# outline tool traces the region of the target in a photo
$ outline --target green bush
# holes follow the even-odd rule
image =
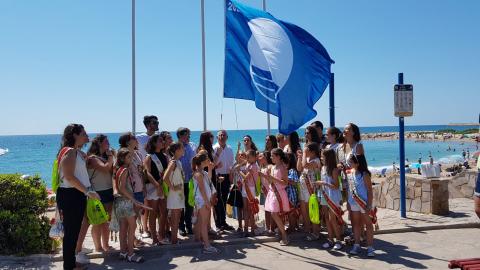
[[[26,255],[36,253],[46,253],[50,252],[52,245],[52,241],[49,237],[50,224],[48,218],[42,216],[46,211],[48,205],[47,194],[45,185],[38,176],[29,177],[23,180],[19,174],[10,174],[0,175],[0,254],[7,254]]]

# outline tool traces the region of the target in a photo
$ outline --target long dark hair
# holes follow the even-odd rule
[[[88,149],[87,154],[89,156],[95,155],[101,157],[105,159],[108,159],[108,157],[106,154],[106,153],[101,154],[100,147],[101,149],[101,145],[107,138],[107,136],[103,134],[97,134],[92,140]]]
[[[306,137],[305,135],[305,139],[307,143],[312,143],[312,142],[320,144],[320,138],[316,129],[314,126],[307,126],[306,129],[310,135],[311,140],[309,141],[308,142]]]
[[[327,171],[327,175],[332,176],[332,174],[334,170],[337,166],[335,151],[332,149],[327,149],[322,151],[322,154],[324,158],[324,164],[326,167]]]
[[[343,133],[336,127],[331,127],[327,129],[327,134],[330,134],[335,137],[335,142],[338,143],[343,143],[344,141]]]
[[[276,137],[277,136],[272,135],[268,135],[267,137],[271,143],[271,149],[267,149],[267,144],[265,144],[265,151],[269,151],[275,148],[278,148],[278,143]]]
[[[70,124],[65,127],[62,138],[61,144],[61,148],[66,147],[75,147],[75,139],[74,134],[76,135],[80,135],[80,133],[84,130],[84,126],[80,124]]]
[[[148,154],[154,154],[157,146],[158,139],[159,139],[162,137],[158,134],[153,134],[149,139],[146,145],[145,144],[145,149]]]
[[[249,139],[251,143],[251,149],[255,151],[258,151],[258,149],[253,141],[252,137],[249,135],[245,135],[244,138],[246,137],[249,138]]]
[[[294,131],[288,135],[289,142],[290,148],[292,152],[292,153],[296,154],[297,151],[301,149],[299,136],[297,132],[295,131]]]
[[[203,149],[204,150],[206,150],[211,161],[213,161],[213,146],[211,140],[211,139],[213,136],[213,135],[210,131],[206,131],[201,133],[199,141],[199,148],[198,146],[199,151]]]
[[[349,162],[352,162],[358,164],[358,169],[357,169],[363,176],[366,172],[367,173],[371,176],[371,172],[369,171],[365,155],[350,155],[349,160]]]
[[[359,142],[361,139],[360,131],[358,126],[353,123],[348,123],[348,125],[349,125],[351,129],[354,134],[353,135],[353,139],[357,142]]]
[[[279,148],[274,148],[271,152],[272,155],[276,155],[279,156],[281,161],[286,165],[287,165],[289,161],[283,150]],[[274,164],[277,165],[279,164]]]

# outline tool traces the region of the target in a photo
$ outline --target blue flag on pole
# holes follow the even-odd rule
[[[279,131],[284,134],[290,134],[315,117],[317,112],[312,108],[322,95],[331,78],[331,65],[333,61],[324,47],[315,38],[302,28],[292,24],[278,20],[268,13],[263,11],[251,8],[235,1],[226,0],[226,38],[224,88],[224,97],[250,100],[254,100],[257,108],[279,117]]]

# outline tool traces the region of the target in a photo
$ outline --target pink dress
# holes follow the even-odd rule
[[[286,190],[286,185],[281,183],[277,181],[275,181],[269,186],[269,190],[266,198],[265,205],[265,211],[276,213],[280,213],[281,211],[286,212],[290,210],[288,197]],[[276,168],[277,167],[272,167],[272,176],[278,179],[282,179],[281,170]],[[275,185],[281,200],[283,208],[281,210],[280,205],[273,188],[272,185]]]

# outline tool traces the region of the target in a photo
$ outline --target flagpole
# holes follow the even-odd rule
[[[205,28],[204,23],[205,25],[204,18],[204,0],[201,0],[201,24],[202,44],[202,70],[203,90],[203,130],[206,131],[207,129],[206,108],[206,85],[205,64]]]
[[[136,90],[135,88],[136,84],[135,63],[135,11],[135,0],[132,0],[132,25],[131,23],[132,29],[132,132],[135,133],[136,131],[135,121],[136,115]]]
[[[270,115],[267,111],[267,129],[268,135],[271,135],[271,128],[270,119]],[[262,7],[263,11],[266,11],[266,0],[262,0]],[[268,102],[267,105],[268,107]]]

